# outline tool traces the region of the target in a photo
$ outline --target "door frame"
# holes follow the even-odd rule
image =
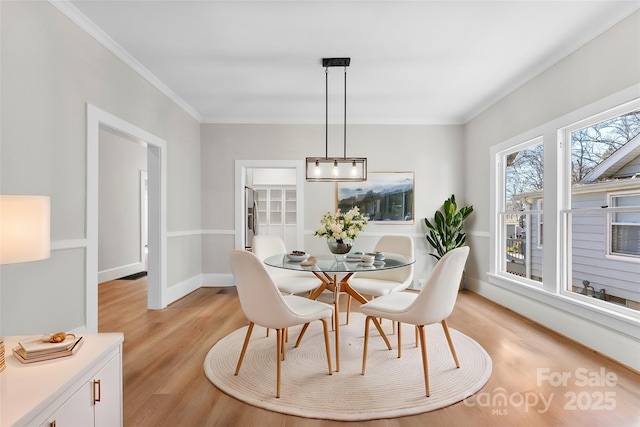
[[[85,268],[86,298],[85,303],[86,327],[88,332],[98,332],[98,229],[99,173],[99,131],[101,125],[125,134],[147,145],[148,207],[148,273],[147,304],[149,309],[161,309],[166,307],[167,270],[167,174],[166,141],[93,105],[86,103],[87,123],[86,229],[87,247],[85,257]]]
[[[244,188],[246,185],[246,179],[247,169],[262,168],[280,168],[295,169],[296,177],[296,247],[300,248],[304,247],[304,186],[306,170],[304,161],[300,160],[235,160],[235,249],[244,250],[245,225],[246,219],[244,213],[246,210],[244,192]]]

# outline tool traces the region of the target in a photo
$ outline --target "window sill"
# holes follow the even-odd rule
[[[618,312],[586,303],[570,296],[552,293],[541,288],[523,284],[494,273],[488,273],[489,283],[509,291],[562,311],[576,316],[585,320],[624,334],[635,339],[640,335],[640,319],[630,315],[626,315]]]

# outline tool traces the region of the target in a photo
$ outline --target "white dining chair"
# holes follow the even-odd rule
[[[281,372],[281,362],[284,358],[284,332],[286,328],[311,322],[317,320],[321,321],[323,325],[325,345],[329,375],[332,371],[327,319],[331,319],[333,312],[333,306],[295,295],[284,295],[279,291],[263,263],[252,252],[237,250],[233,250],[230,255],[230,263],[238,293],[240,304],[245,315],[250,321],[234,375],[238,375],[250,340],[254,325],[276,329],[276,346],[277,374],[276,397],[280,398]]]
[[[280,291],[285,294],[301,294],[306,292],[310,292],[318,288],[321,284],[320,280],[312,274],[302,271],[297,272],[295,271],[266,266],[268,271]],[[280,236],[270,235],[257,235],[253,237],[252,246],[253,253],[262,261],[270,256],[287,253],[286,247]]]
[[[360,307],[361,312],[366,315],[362,367],[361,374],[365,374],[370,322],[372,318],[386,318],[398,323],[397,332],[398,344],[398,357],[401,357],[401,323],[414,324],[417,328],[417,340],[420,344],[421,349],[426,395],[430,396],[426,340],[424,326],[436,323],[441,323],[446,338],[456,366],[460,367],[453,343],[447,326],[446,319],[451,313],[455,304],[463,271],[469,252],[469,247],[465,246],[450,251],[439,260],[420,293],[410,292],[395,292],[376,298]]]
[[[352,288],[362,295],[376,298],[394,292],[398,292],[404,290],[410,286],[412,282],[414,273],[414,266],[412,264],[408,266],[387,270],[367,272],[358,272],[350,279],[349,284]],[[414,245],[413,240],[410,236],[394,235],[384,235],[378,240],[373,252],[394,253],[402,255],[412,259],[414,258]],[[347,304],[350,308],[350,295]]]

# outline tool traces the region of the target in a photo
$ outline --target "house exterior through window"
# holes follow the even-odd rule
[[[528,133],[539,132],[539,136],[518,141],[516,137],[492,149],[492,161],[495,166],[494,193],[496,220],[491,273],[502,286],[529,288],[573,300],[610,314],[630,315],[640,319],[640,98],[617,107],[583,118],[561,127],[552,122]],[[544,239],[543,217],[550,224],[556,224],[557,233],[549,232]],[[543,275],[543,266],[552,266],[550,274]],[[543,250],[543,241],[545,248],[553,248],[547,256]]]

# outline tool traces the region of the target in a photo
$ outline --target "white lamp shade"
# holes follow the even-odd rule
[[[0,264],[6,264],[40,260],[50,257],[50,198],[46,196],[0,195]]]

